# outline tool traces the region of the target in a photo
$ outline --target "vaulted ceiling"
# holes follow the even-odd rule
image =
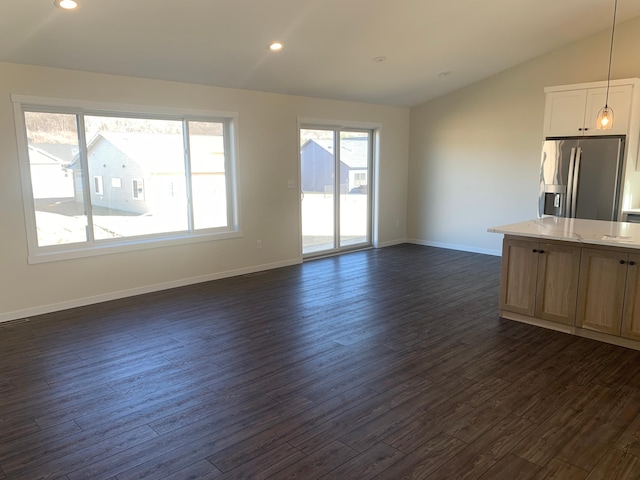
[[[0,61],[298,95],[404,106],[413,106],[487,77],[539,55],[599,31],[610,29],[613,16],[613,0],[212,0],[78,0],[81,6],[76,11],[64,11],[54,6],[52,0],[6,0],[0,15]],[[619,0],[618,22],[640,15],[640,0]],[[274,53],[266,48],[274,39],[284,43],[284,50]]]

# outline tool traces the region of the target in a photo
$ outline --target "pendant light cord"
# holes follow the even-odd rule
[[[610,83],[613,48],[616,21],[617,5],[617,0],[614,0],[614,9],[612,31],[611,36],[610,49],[608,70],[607,83],[607,87],[605,103],[605,108],[608,108],[608,99]]]

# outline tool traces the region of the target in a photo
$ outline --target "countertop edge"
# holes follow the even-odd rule
[[[591,220],[557,218],[552,217],[532,220],[519,223],[488,228],[486,232],[522,237],[560,241],[599,246],[640,250],[640,224],[633,224],[625,222],[611,222]],[[611,235],[611,239],[603,238]]]

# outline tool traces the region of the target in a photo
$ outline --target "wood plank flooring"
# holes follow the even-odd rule
[[[0,324],[0,480],[267,479],[399,480],[404,479],[640,479],[640,352],[497,318],[500,258],[413,245],[403,245],[311,261],[300,265],[166,291]]]

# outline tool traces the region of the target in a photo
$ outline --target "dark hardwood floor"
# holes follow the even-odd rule
[[[128,480],[133,479],[358,479],[640,479],[640,352],[500,319],[497,315],[500,258],[412,245],[403,245],[311,261],[302,265],[237,277],[0,324],[0,479]]]

